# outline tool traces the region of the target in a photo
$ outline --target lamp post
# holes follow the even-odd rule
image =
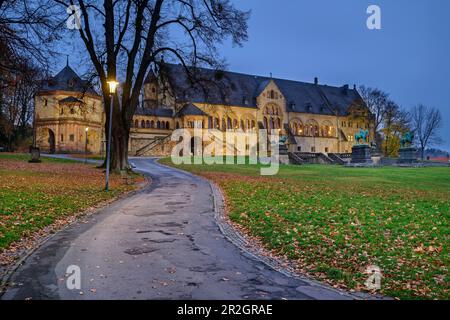
[[[114,94],[116,93],[116,89],[118,84],[115,80],[111,80],[107,82],[109,86],[110,90],[110,99],[111,97],[110,104],[109,124],[108,129],[107,143],[107,147],[106,172],[106,178],[105,191],[109,191],[109,184],[110,162],[111,145],[112,139],[112,130],[113,110]]]
[[[87,160],[88,146],[88,133],[89,129],[87,126],[85,129],[85,159],[84,163],[87,164]]]

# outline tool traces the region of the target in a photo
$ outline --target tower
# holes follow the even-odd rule
[[[81,79],[69,65],[68,60],[66,66],[57,74],[53,77],[45,81],[40,89],[35,96],[35,132],[36,146],[40,148],[42,152],[53,153],[100,153],[101,149],[101,142],[104,136],[103,131],[103,127],[104,120],[102,99],[87,81]]]

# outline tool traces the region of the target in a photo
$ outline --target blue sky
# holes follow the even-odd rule
[[[421,103],[439,108],[442,113],[444,122],[441,135],[445,142],[440,147],[450,151],[450,139],[444,139],[450,136],[450,22],[448,18],[450,14],[450,1],[446,0],[313,0],[233,0],[238,8],[252,11],[249,23],[249,40],[241,49],[225,42],[221,48],[221,55],[227,59],[229,70],[268,76],[272,72],[274,77],[311,81],[317,76],[320,83],[334,85],[353,84],[377,87],[391,94],[392,99],[406,108]],[[366,28],[367,8],[371,3],[380,6],[382,15],[382,30],[370,30]],[[66,62],[61,60],[60,67]],[[82,66],[72,63],[77,67]]]

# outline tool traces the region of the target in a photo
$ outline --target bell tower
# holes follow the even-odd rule
[[[145,81],[144,86],[144,97],[145,107],[148,108],[157,108],[158,106],[158,87],[159,87],[157,78],[153,71],[150,71]]]

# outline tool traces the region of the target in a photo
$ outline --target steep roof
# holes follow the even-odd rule
[[[60,105],[61,104],[70,103],[82,103],[84,102],[72,96],[70,96],[61,100],[59,100]]]
[[[56,90],[76,92],[87,93],[98,95],[97,93],[87,81],[81,79],[71,67],[67,64],[58,74],[46,81],[40,89],[42,91],[52,91]]]
[[[202,116],[207,114],[193,104],[191,103],[184,105],[181,109],[177,114],[178,116],[193,115],[198,115]]]
[[[168,117],[173,117],[173,110],[168,108],[161,107],[155,108],[141,107],[136,110],[135,115],[151,116]]]
[[[188,76],[184,67],[180,65],[165,63],[161,69],[161,75],[169,81],[178,101],[230,105],[243,107],[256,108],[256,97],[264,90],[271,80],[277,85],[286,100],[287,111],[335,115],[336,111],[341,115],[346,115],[349,106],[355,103],[365,105],[356,89],[349,89],[348,86],[338,87],[274,78],[203,68],[188,68],[196,80],[192,82]]]

